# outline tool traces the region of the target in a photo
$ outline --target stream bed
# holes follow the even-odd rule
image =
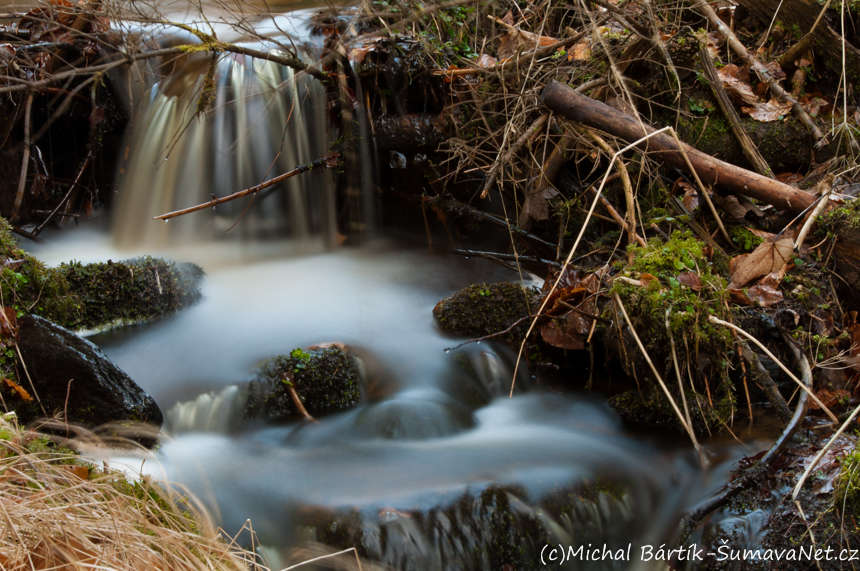
[[[294,252],[287,243],[212,242],[157,252],[179,261],[192,261],[204,267],[203,299],[195,306],[152,323],[111,331],[90,338],[156,400],[166,415],[162,445],[141,467],[141,459],[125,458],[129,471],[148,473],[184,485],[207,506],[228,533],[235,534],[249,520],[273,570],[295,559],[296,547],[324,544],[333,549],[359,544],[364,556],[398,569],[465,569],[538,568],[544,545],[603,546],[616,550],[667,543],[677,534],[680,515],[721,484],[732,464],[748,450],[736,444],[711,443],[712,469],[702,472],[690,447],[674,435],[625,429],[601,397],[582,392],[554,393],[521,371],[514,397],[508,398],[515,355],[505,346],[487,341],[447,351],[461,341],[444,334],[433,322],[432,309],[437,300],[471,283],[512,278],[486,261],[428,254],[425,244],[400,236],[379,239],[360,248]],[[356,409],[321,418],[320,424],[250,425],[242,420],[243,386],[260,360],[332,340],[344,343],[362,359],[364,399]],[[113,249],[108,233],[97,222],[32,249],[35,254],[52,265],[76,256],[84,262],[129,257]],[[653,563],[634,560],[570,561],[564,568],[646,569]]]

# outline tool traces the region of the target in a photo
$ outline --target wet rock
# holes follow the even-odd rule
[[[248,398],[245,411],[246,419],[278,420],[301,418],[283,379],[289,379],[307,411],[312,415],[334,412],[354,407],[360,400],[359,374],[354,359],[338,347],[306,350],[298,349],[265,362],[259,367],[248,388]]]
[[[358,414],[356,420],[356,430],[364,436],[370,438],[382,438],[394,440],[419,440],[444,437],[465,431],[475,426],[475,420],[469,408],[445,395],[434,391],[416,391],[411,393],[402,393],[396,397],[367,407]]]
[[[442,329],[450,333],[478,336],[484,336],[505,331],[519,321],[522,321],[508,333],[499,337],[500,340],[517,344],[522,340],[529,326],[528,319],[523,319],[537,312],[541,297],[537,288],[523,288],[520,284],[512,283],[487,284],[483,283],[469,286],[438,303],[433,310],[434,316]]]
[[[476,493],[450,494],[433,507],[411,509],[404,506],[362,507],[343,509],[309,506],[300,507],[297,520],[306,537],[335,549],[356,548],[362,559],[380,563],[382,568],[404,570],[447,569],[479,570],[484,569],[545,569],[541,562],[541,550],[547,545],[607,545],[615,554],[637,538],[636,518],[626,492],[620,487],[563,485],[552,492],[535,499],[518,486],[491,485]],[[567,569],[594,569],[594,562],[579,562],[574,558]]]
[[[121,370],[109,360],[97,346],[65,329],[37,316],[25,316],[19,320],[19,341],[18,346],[44,411],[34,402],[19,401],[15,408],[20,420],[25,423],[42,416],[65,412],[69,422],[78,423],[88,427],[97,427],[110,422],[137,422],[160,426],[163,421],[162,413],[155,401]],[[145,444],[153,444],[149,437],[138,437]],[[22,385],[29,390],[28,382],[22,380]],[[26,379],[26,373],[18,377]]]
[[[82,304],[80,317],[72,316],[65,322],[72,328],[90,330],[107,328],[112,326],[139,323],[172,313],[196,302],[200,297],[199,285],[204,274],[201,268],[193,264],[175,264],[162,259],[147,256],[116,263],[110,261],[102,263],[84,264],[77,262],[61,265],[57,270],[69,285],[69,294],[78,298]]]

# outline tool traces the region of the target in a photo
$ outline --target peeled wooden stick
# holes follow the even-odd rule
[[[184,209],[153,217],[153,219],[160,220],[166,220],[235,200],[242,197],[250,194],[254,194],[266,188],[298,174],[312,170],[314,168],[332,168],[338,164],[340,153],[334,153],[311,162],[297,167],[290,171],[258,185],[244,190],[239,191],[222,198],[214,198],[208,202]]]
[[[799,251],[816,220],[821,214],[827,206],[829,202],[828,197],[832,189],[833,184],[836,176],[831,173],[824,178],[819,184],[818,189],[821,195],[818,203],[811,213],[801,229],[794,245],[794,250]]]
[[[638,237],[636,233],[635,201],[631,181],[625,165],[620,157],[616,157],[614,163],[616,168],[620,174],[625,194],[627,213],[626,229],[628,233],[628,244],[632,244]],[[590,138],[608,154],[612,154],[612,150],[608,144],[598,135],[590,129],[586,129],[586,132]]]
[[[288,372],[285,372],[282,381],[286,387],[286,389],[300,414],[304,417],[313,422],[318,422],[309,413],[304,406],[293,384],[293,380],[291,376]]]

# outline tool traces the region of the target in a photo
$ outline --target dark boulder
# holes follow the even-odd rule
[[[26,423],[38,417],[66,411],[68,421],[90,427],[96,427],[110,423],[144,423],[160,427],[163,422],[162,412],[152,398],[146,393],[126,374],[110,361],[97,346],[69,331],[42,318],[30,315],[19,319],[19,347],[42,408],[36,402],[22,403],[15,407],[20,421]],[[133,431],[130,435],[147,444],[151,443],[151,437],[143,437]],[[21,384],[29,390],[26,374],[20,374]]]

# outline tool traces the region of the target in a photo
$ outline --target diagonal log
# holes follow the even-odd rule
[[[780,182],[725,162],[705,154],[687,145],[683,146],[698,176],[706,185],[717,185],[735,193],[742,194],[796,214],[811,206],[815,199],[813,195]],[[622,139],[628,142],[633,142],[655,131],[653,127],[598,101],[577,93],[572,88],[552,80],[543,90],[541,97],[545,105],[551,110],[565,117]],[[649,157],[686,172],[690,172],[683,155],[679,150],[674,138],[668,134],[657,134],[638,146],[644,151],[648,151]]]

